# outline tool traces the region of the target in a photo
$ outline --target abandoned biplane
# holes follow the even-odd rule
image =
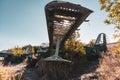
[[[62,47],[67,39],[72,35],[75,31],[86,19],[93,11],[81,6],[81,5],[74,4],[69,2],[61,1],[53,1],[49,3],[45,6],[46,19],[47,23],[48,34],[49,36],[50,48],[55,48],[55,44],[56,46],[56,48],[55,55],[52,56],[45,59],[46,60],[50,61],[48,60],[62,61],[66,61],[70,62],[67,60],[63,59],[59,56],[58,55],[59,51],[59,47]]]

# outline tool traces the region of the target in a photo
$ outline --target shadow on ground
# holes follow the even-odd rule
[[[81,58],[83,62],[80,63],[75,61],[75,63],[73,65],[73,70],[72,68],[73,72],[72,70],[73,74],[72,72],[73,76],[73,79],[71,80],[81,80],[79,77],[85,74],[87,74],[95,72],[99,65],[99,59],[89,60],[86,59],[86,57],[83,57],[84,59]],[[87,60],[85,61],[84,62],[83,60]]]

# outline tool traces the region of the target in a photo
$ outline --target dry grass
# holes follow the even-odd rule
[[[13,68],[11,67],[6,67],[0,66],[0,80],[14,80],[14,75],[15,73]]]
[[[120,57],[119,56],[115,56],[114,54],[108,52],[108,55],[104,55],[104,54],[101,55],[100,64],[97,70],[96,71],[99,75],[99,80],[120,80]]]
[[[120,56],[117,56],[111,52],[106,52],[108,53],[103,53],[99,56],[101,56],[99,60],[99,64],[97,69],[95,71],[88,74],[84,74],[84,75],[80,77],[80,80],[120,80]],[[38,72],[40,77],[41,77],[41,80],[69,80],[71,76],[72,71],[76,69],[71,69],[71,64],[63,62],[47,62],[43,60],[41,60],[36,64],[37,72]],[[22,80],[21,78],[22,74],[23,76],[24,70],[21,69],[26,66],[22,64],[18,64],[20,65],[12,66],[0,66],[0,80]],[[86,70],[88,69],[87,67]],[[74,80],[73,78],[72,80]]]
[[[111,52],[106,52],[108,53],[102,53],[100,56],[98,68],[93,72],[87,73],[88,74],[84,74],[78,78],[81,80],[120,80],[120,56],[116,56],[115,54]]]
[[[0,80],[22,80],[20,79],[22,75],[24,70],[21,69],[26,65],[22,65],[20,64],[16,66],[2,66],[1,64],[0,69]]]

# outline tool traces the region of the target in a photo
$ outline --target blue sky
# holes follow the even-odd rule
[[[44,42],[49,42],[48,39],[48,35],[45,16],[44,10],[44,6],[49,2],[54,0],[0,0],[0,50],[2,50],[12,48],[18,45],[19,46],[27,45],[28,44],[35,45],[39,45]],[[92,39],[96,39],[98,34],[101,33],[106,33],[109,38],[109,42],[114,42],[114,39],[112,39],[112,36],[114,32],[113,27],[114,29],[113,25],[107,25],[103,23],[103,22],[107,15],[104,11],[100,11],[100,5],[98,2],[98,0],[65,0],[63,1],[68,1],[77,4],[79,4],[90,9],[94,11],[87,19],[91,20],[89,22],[85,22],[81,25],[80,26],[80,31],[79,31],[81,36],[80,37],[81,41],[87,43]]]

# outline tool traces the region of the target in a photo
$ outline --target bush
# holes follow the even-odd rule
[[[23,67],[20,65],[16,66],[0,66],[0,80],[21,80],[22,74],[23,74],[23,70],[19,67]],[[18,75],[17,71],[20,70],[21,70]]]
[[[79,41],[71,40],[67,40],[69,41],[66,41],[65,45],[60,51],[60,55],[65,58],[69,60],[73,60],[74,58],[79,59],[81,59],[78,57],[81,57],[85,55],[85,53],[84,44]]]
[[[113,47],[113,51],[115,54],[116,55],[120,55],[120,40],[119,40],[117,45]]]
[[[106,53],[110,55],[102,55],[100,60],[100,64],[97,70],[96,71],[98,74],[99,72],[99,80],[119,80],[120,78],[120,57],[117,56],[117,58],[114,54],[110,53]]]

